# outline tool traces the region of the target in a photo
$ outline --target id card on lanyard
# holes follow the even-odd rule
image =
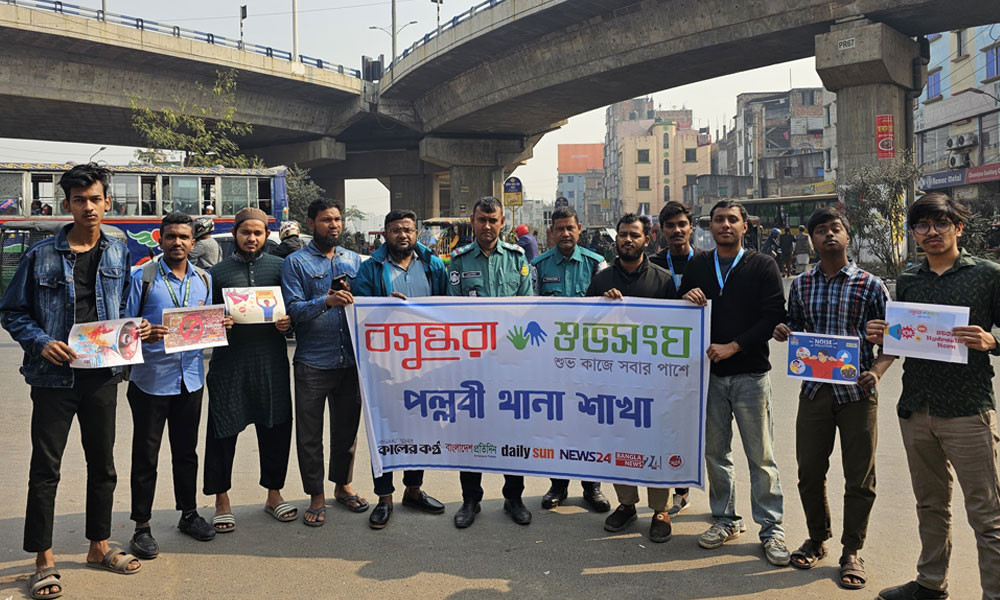
[[[169,281],[161,259],[161,261],[157,261],[159,270],[162,278],[169,292],[172,301],[175,308],[182,308],[187,306],[190,298],[191,286],[191,277],[186,277],[182,283],[183,303],[180,303],[176,294],[170,282]]]
[[[672,274],[676,290],[679,290],[681,285],[683,275],[678,275],[674,270],[673,264],[669,250],[666,251],[666,256],[668,267]],[[689,248],[688,257],[688,264],[694,255],[693,248]]]
[[[714,256],[715,269],[721,297],[725,284],[731,274],[745,253],[745,249],[741,248],[727,272],[724,278],[722,274],[717,248],[715,251]]]

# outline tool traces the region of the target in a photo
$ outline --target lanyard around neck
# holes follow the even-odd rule
[[[678,275],[674,270],[673,262],[671,258],[671,254],[668,247],[666,252],[666,256],[668,267],[672,274],[676,289],[680,289],[682,279],[682,275]],[[687,256],[689,262],[693,256],[693,247],[689,247],[688,258]]]
[[[720,290],[720,295],[722,294],[726,281],[738,264],[745,253],[745,249],[741,248],[725,276],[723,277],[720,264],[718,250],[714,252],[715,269]]]
[[[182,283],[184,299],[183,304],[179,303],[177,296],[170,282],[169,281],[161,259],[161,261],[158,261],[158,267],[164,282],[169,292],[175,308],[181,308],[187,306],[190,298],[191,286],[191,277],[185,277],[185,281]]]

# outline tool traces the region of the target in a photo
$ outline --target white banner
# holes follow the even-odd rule
[[[605,481],[665,487],[703,487],[705,401],[710,367],[705,351],[709,343],[710,310],[683,301],[538,298],[429,299],[357,298],[347,312],[358,364],[371,454],[376,476],[384,470],[417,469],[465,470]]]

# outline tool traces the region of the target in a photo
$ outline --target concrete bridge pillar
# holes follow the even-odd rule
[[[837,93],[837,132],[838,178],[841,182],[855,170],[876,162],[881,158],[902,158],[912,143],[912,99],[922,88],[926,79],[926,65],[920,61],[919,43],[883,24],[861,19],[832,26],[830,33],[815,36],[816,68],[825,88]]]
[[[336,199],[346,203],[345,180],[346,179],[342,178],[311,174],[311,179],[324,190],[324,197]]]
[[[439,216],[439,188],[436,175],[430,175],[407,175],[389,176],[388,181],[388,187],[390,191],[390,210],[411,210],[415,212],[420,220]]]
[[[527,139],[466,139],[426,137],[420,141],[420,159],[448,168],[450,173],[450,189],[449,212],[440,216],[459,216],[470,215],[475,201],[484,196],[502,197],[502,187],[505,174],[531,153],[534,142]]]

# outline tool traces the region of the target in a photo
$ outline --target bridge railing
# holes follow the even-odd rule
[[[0,0],[8,4],[62,14],[77,16],[161,34],[259,54],[269,57],[293,62],[292,52],[254,43],[248,43],[215,34],[162,23],[133,16],[84,7],[56,0]],[[299,54],[297,62],[319,69],[336,71],[357,78],[361,77],[360,70],[350,68],[322,59]]]
[[[416,41],[410,46],[404,49],[399,57],[393,57],[393,63],[401,59],[406,57],[420,47],[427,44],[432,40],[438,37],[441,33],[454,28],[460,24],[469,20],[475,15],[483,11],[491,9],[507,1],[508,0],[484,0],[480,3],[442,23],[439,30],[436,28]],[[384,68],[387,73],[392,67],[392,62]]]

